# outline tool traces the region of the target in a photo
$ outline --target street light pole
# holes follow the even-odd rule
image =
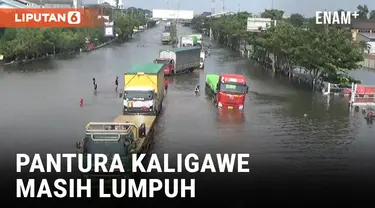
[[[175,21],[175,31],[176,35],[175,33],[176,39],[176,48],[179,42],[178,30],[176,29],[179,27],[177,27],[180,9],[180,0],[176,0],[178,4],[177,13]]]

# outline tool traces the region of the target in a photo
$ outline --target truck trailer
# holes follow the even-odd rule
[[[172,71],[168,72],[164,73],[168,75],[172,75],[191,72],[195,69],[199,68],[200,66],[200,51],[201,51],[200,47],[185,47],[187,48],[181,47],[183,48],[174,48],[170,49],[162,50],[159,51],[159,55],[157,59],[162,59],[167,60],[173,63],[173,67],[168,68]]]
[[[142,114],[155,115],[159,114],[162,109],[162,104],[164,96],[164,64],[144,64],[142,65],[135,65],[129,70],[124,74],[124,90],[122,94],[123,100],[123,115],[134,114]]]
[[[206,74],[206,85],[205,90],[208,95],[212,97],[212,101],[214,102],[215,106],[222,109],[237,110],[243,110],[245,101],[245,97],[248,92],[248,87],[246,84],[246,79],[243,75],[231,74],[223,74],[219,75],[215,74]]]
[[[181,38],[180,43],[181,47],[188,47],[197,46],[197,41],[192,37],[188,36],[184,36],[182,37]]]
[[[150,148],[152,142],[156,117],[151,115],[119,115],[111,122],[91,122],[87,124],[84,138],[76,143],[77,152],[85,155],[90,154],[104,154],[108,157],[108,166],[112,162],[111,158],[116,154],[120,156],[125,172],[103,173],[94,172],[94,170],[84,174],[84,177],[92,179],[94,186],[98,184],[98,178],[107,179],[107,182],[114,178],[124,178],[135,177],[137,174],[132,172],[132,160],[133,154],[147,153]],[[83,163],[87,163],[86,157]]]
[[[197,42],[198,45],[202,45],[203,38],[202,34],[190,34],[192,35],[188,35],[188,37],[192,37],[193,38],[195,42]]]

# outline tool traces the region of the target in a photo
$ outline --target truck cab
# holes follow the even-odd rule
[[[154,60],[154,63],[159,64],[165,64],[164,69],[163,67],[164,75],[169,76],[167,75],[172,75],[174,70],[174,60],[172,59],[162,58],[158,58]]]
[[[161,106],[157,106],[157,95],[155,91],[152,87],[129,87],[124,89],[124,91],[122,95],[123,99],[123,114],[155,114],[159,111],[160,107]]]
[[[133,176],[131,168],[132,166],[132,154],[135,152],[136,140],[138,136],[144,134],[146,130],[145,128],[140,128],[132,123],[99,122],[91,122],[86,127],[86,133],[84,138],[80,141],[76,143],[77,153],[80,153],[84,155],[83,167],[87,167],[87,154],[106,154],[109,158],[107,165],[110,166],[111,162],[111,156],[118,154],[120,157],[126,172],[102,173],[94,172],[94,170],[84,174],[84,177],[92,179],[95,183],[100,178],[108,179],[115,178],[127,178]],[[93,168],[95,164],[91,164]]]
[[[171,35],[169,31],[164,31],[161,36],[161,40],[162,44],[169,44],[171,40]]]
[[[248,92],[248,87],[246,84],[246,79],[244,76],[235,74],[221,74],[219,78],[218,86],[217,87],[218,91],[216,96],[217,102],[216,101],[217,105],[218,108],[227,109],[234,109],[243,110],[245,101],[245,97]]]

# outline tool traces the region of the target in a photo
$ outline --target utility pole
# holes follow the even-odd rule
[[[222,12],[225,12],[225,0],[222,0]]]
[[[272,11],[274,8],[274,0],[272,0],[271,7]]]
[[[212,0],[211,11],[211,18],[212,20],[214,13],[215,15],[215,0]],[[209,33],[209,37],[211,41],[212,39],[212,29],[210,26]]]
[[[241,11],[241,6],[242,5],[238,4],[238,13],[242,12]]]
[[[177,44],[176,45],[177,48],[180,40],[179,39],[177,27],[178,28],[177,24],[178,24],[179,13],[180,11],[179,12],[180,8],[180,0],[177,0],[178,5],[177,12],[176,16],[174,17],[176,18],[175,21],[175,26],[174,24],[175,30],[175,39],[176,37],[175,43],[171,43],[173,44]]]

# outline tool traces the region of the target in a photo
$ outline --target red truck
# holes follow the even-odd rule
[[[154,60],[154,63],[161,64],[165,64],[163,71],[164,69],[164,75],[167,76],[172,75],[172,73],[174,70],[174,63],[173,59],[163,58],[158,58]]]
[[[243,75],[233,74],[223,74],[219,75],[213,74],[207,74],[206,77],[206,90],[207,94],[211,95],[215,104],[219,108],[223,109],[238,110],[243,110],[245,101],[245,97],[248,92],[248,87],[246,84],[246,79]]]

